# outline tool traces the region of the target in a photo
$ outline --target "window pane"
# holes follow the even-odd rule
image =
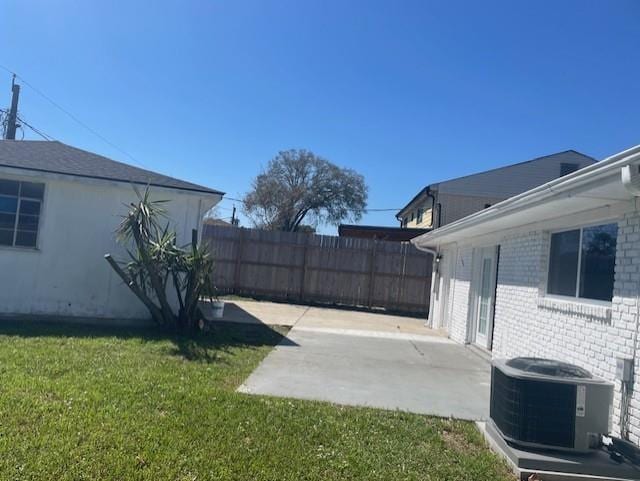
[[[551,239],[551,245],[549,261],[548,288],[548,293],[553,294],[571,296],[576,296],[576,289],[580,231],[578,230],[570,231],[552,234]]]
[[[16,241],[15,246],[31,247],[36,247],[36,236],[37,236],[36,232],[18,231],[16,237]]]
[[[0,196],[0,212],[16,214],[18,201],[16,197],[10,197]]]
[[[37,231],[38,226],[38,222],[39,216],[24,215],[20,215],[18,222],[18,229],[28,231]]]
[[[26,197],[38,199],[43,199],[44,188],[44,184],[40,183],[21,182],[21,191],[20,193],[21,197]]]
[[[0,245],[12,246],[13,242],[13,237],[14,231],[12,230],[6,230],[0,229]]]
[[[19,182],[10,180],[0,179],[0,195],[4,194],[8,195],[17,196],[19,189]]]
[[[616,245],[617,239],[617,224],[608,224],[583,229],[581,266],[580,273],[580,297],[592,299],[610,301],[613,295]]]
[[[40,212],[40,207],[41,203],[38,201],[33,201],[29,200],[21,199],[20,206],[20,214],[38,215]]]
[[[14,229],[15,225],[15,218],[16,218],[15,214],[8,214],[0,213],[0,229]]]

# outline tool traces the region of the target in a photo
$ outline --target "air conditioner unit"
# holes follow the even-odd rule
[[[492,361],[490,412],[490,420],[507,442],[526,448],[548,449],[587,452],[599,435],[609,433],[609,419],[613,393],[613,384],[594,377],[586,370],[574,365],[546,359],[520,357],[509,360],[496,360]]]

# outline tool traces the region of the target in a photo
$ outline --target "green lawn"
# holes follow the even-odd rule
[[[261,326],[225,326],[210,334],[188,338],[165,335],[147,330],[99,329],[94,327],[0,324],[0,480],[327,480],[512,480],[504,464],[486,449],[473,424],[379,410],[337,407],[331,404],[249,396],[233,392],[281,337],[280,333]]]

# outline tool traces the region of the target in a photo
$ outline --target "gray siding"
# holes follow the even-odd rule
[[[505,199],[526,191],[560,177],[561,163],[578,164],[580,169],[597,162],[592,158],[574,151],[567,151],[496,169],[438,183],[433,186],[442,194],[454,194],[458,195],[495,198]]]
[[[440,221],[442,225],[448,224],[476,212],[483,210],[487,204],[493,205],[505,199],[503,198],[484,196],[470,196],[450,194],[439,194],[438,199],[441,205]]]

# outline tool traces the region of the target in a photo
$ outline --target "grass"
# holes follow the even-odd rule
[[[504,464],[484,446],[480,435],[470,423],[379,410],[338,407],[331,404],[243,395],[234,391],[283,335],[264,326],[239,325],[219,327],[212,333],[189,337],[171,336],[158,332],[73,326],[26,324],[1,324],[0,335],[0,479],[5,480],[322,480],[512,480]]]

